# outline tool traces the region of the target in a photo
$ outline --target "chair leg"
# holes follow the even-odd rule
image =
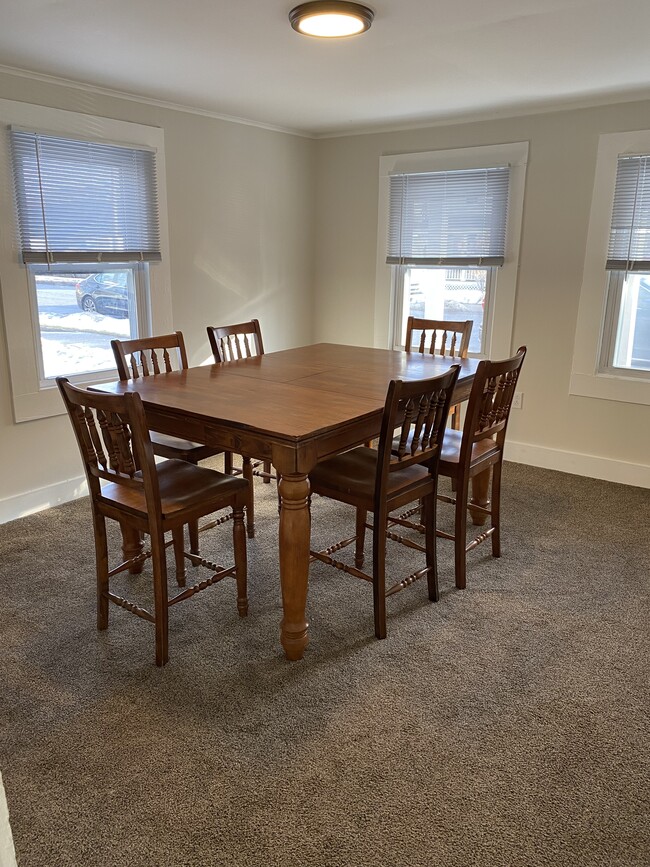
[[[263,476],[263,484],[270,484],[271,465],[270,461],[263,461],[263,467],[264,473],[268,475]]]
[[[466,585],[466,541],[468,486],[469,482],[467,479],[459,478],[457,480],[458,487],[456,499],[455,516],[454,544],[455,548],[455,581],[457,589],[465,589]]]
[[[429,569],[427,574],[428,590],[429,600],[436,602],[439,600],[439,595],[437,565],[436,536],[436,494],[425,497],[423,501],[426,556],[426,564]]]
[[[233,466],[233,456],[231,451],[225,451],[224,454],[224,473],[232,476]]]
[[[251,458],[243,457],[242,475],[249,483],[249,501],[246,508],[246,512],[247,532],[248,538],[254,538],[255,529],[254,518],[254,499],[253,476]]]
[[[383,511],[374,515],[373,547],[373,593],[375,634],[378,639],[385,639],[387,633],[386,620],[385,571],[386,543],[386,535],[388,515]]]
[[[172,530],[173,545],[175,561],[176,579],[179,587],[184,587],[186,582],[186,571],[184,551],[184,528],[181,526]],[[191,523],[189,527],[190,537],[190,541],[192,536]]]
[[[233,509],[233,541],[235,565],[236,569],[237,601],[238,612],[240,617],[245,617],[248,612],[247,585],[247,559],[246,536],[244,524],[243,508]]]
[[[188,531],[190,546],[190,552],[195,555],[199,556],[200,552],[199,539],[199,532],[198,521],[191,521],[188,525]],[[198,563],[194,563],[193,566],[198,566]],[[183,543],[181,539],[181,549]],[[184,581],[182,585],[178,586],[184,586]]]
[[[97,630],[105,630],[108,626],[108,592],[109,588],[108,569],[108,552],[105,517],[93,511],[93,522],[95,541],[97,594]]]
[[[154,603],[156,648],[156,666],[164,666],[168,661],[169,656],[168,645],[168,609],[167,576],[164,540],[164,535],[161,531],[157,532],[153,531],[151,535],[152,567],[153,575]]]
[[[491,503],[491,521],[494,531],[491,537],[492,549],[493,557],[497,558],[501,556],[500,535],[500,497],[502,462],[498,461],[493,467],[492,472]]]
[[[363,567],[364,559],[364,548],[366,527],[367,515],[367,511],[358,508],[356,512],[356,535],[355,556],[354,560],[356,568],[360,569]]]

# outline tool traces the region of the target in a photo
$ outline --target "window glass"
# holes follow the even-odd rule
[[[613,366],[633,370],[650,371],[650,274],[629,273],[621,275],[622,283],[618,320],[613,351]]]
[[[411,316],[420,318],[459,321],[472,320],[473,324],[469,348],[470,353],[481,354],[484,350],[484,326],[489,297],[490,278],[494,269],[486,268],[406,267],[403,270],[403,297],[401,321],[401,345],[404,346],[407,318]]]
[[[37,315],[37,345],[39,349],[41,379],[48,380],[60,375],[72,376],[114,369],[115,363],[110,344],[111,339],[129,339],[138,335],[137,266],[125,266],[118,271],[91,271],[87,265],[50,266],[33,265],[29,267]]]

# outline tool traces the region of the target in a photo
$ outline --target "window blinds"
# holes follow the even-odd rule
[[[103,261],[113,262],[161,260],[156,176],[155,153],[151,150],[70,139],[13,129],[11,136],[15,189],[22,254],[24,263],[86,262]]]
[[[650,270],[650,155],[622,155],[618,158],[615,190],[606,269],[611,270],[640,271]]]
[[[475,265],[502,265],[504,261],[510,169],[503,167],[392,175],[390,180],[389,226],[387,264],[445,265],[450,266]]]

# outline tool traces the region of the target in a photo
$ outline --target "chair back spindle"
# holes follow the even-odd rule
[[[208,326],[207,331],[215,363],[229,362],[262,355],[264,351],[259,321],[255,319],[248,322],[222,327]]]
[[[187,369],[188,361],[182,333],[178,331],[171,334],[123,341],[119,340],[112,340],[111,344],[115,358],[118,371],[118,375],[121,380],[133,379],[163,373],[167,373],[180,369]]]
[[[382,498],[389,474],[416,464],[433,466],[439,456],[452,395],[460,370],[460,365],[453,365],[447,373],[431,379],[412,382],[397,380],[390,383],[386,401],[378,449],[378,470],[376,482],[376,497]],[[400,433],[395,435],[396,428]]]
[[[466,427],[474,442],[490,437],[496,437],[497,441],[505,439],[505,431],[513,401],[518,380],[526,351],[526,347],[520,347],[513,359],[502,361],[482,361],[477,369],[475,383],[468,408]]]
[[[91,496],[96,497],[101,495],[101,480],[130,488],[141,488],[148,500],[152,493],[157,496],[158,485],[152,447],[140,396],[135,393],[127,393],[118,398],[76,388],[64,377],[57,377],[57,383],[70,417],[82,457]]]
[[[405,348],[407,352],[416,350],[421,353],[453,358],[463,358],[467,357],[473,322],[472,320],[460,321],[454,321],[423,319],[410,316],[407,321]]]

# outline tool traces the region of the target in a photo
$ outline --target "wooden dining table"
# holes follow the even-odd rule
[[[281,644],[289,660],[300,660],[309,641],[306,608],[310,551],[309,471],[321,460],[379,436],[388,383],[393,379],[411,380],[428,378],[445,372],[453,362],[461,365],[454,403],[468,398],[478,361],[474,359],[453,359],[398,351],[322,343],[239,360],[95,386],[108,393],[139,392],[152,430],[188,439],[242,455],[271,461],[280,479],[279,567],[283,609]],[[474,501],[481,506],[487,502],[487,485],[473,488]]]

